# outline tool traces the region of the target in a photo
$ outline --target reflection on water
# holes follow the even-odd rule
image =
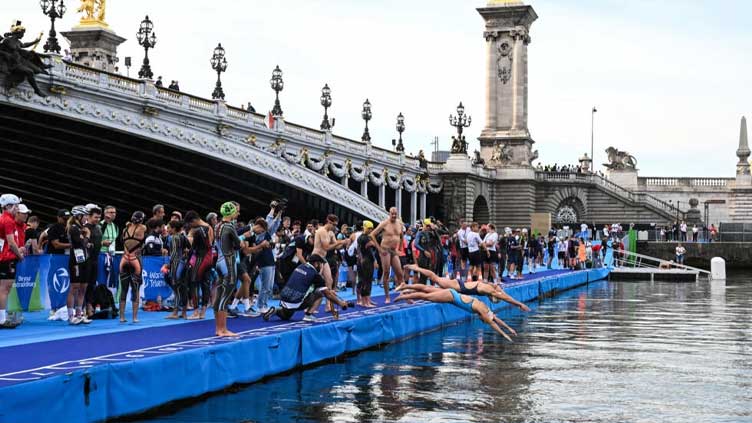
[[[234,393],[227,393],[151,421],[179,422],[315,421],[350,422],[373,421],[471,421],[548,422],[553,421],[658,422],[752,421],[752,277],[729,280],[726,285],[704,282],[686,284],[666,283],[595,283],[543,302],[528,316],[513,314],[501,315],[521,333],[514,344],[506,343],[478,321],[448,328],[378,350],[365,352],[337,364],[326,365],[256,384]]]

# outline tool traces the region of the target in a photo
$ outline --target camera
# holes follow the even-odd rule
[[[270,206],[273,210],[275,215],[284,212],[288,204],[288,200],[286,198],[282,198],[282,199],[271,201]]]

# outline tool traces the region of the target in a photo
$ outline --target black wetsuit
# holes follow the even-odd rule
[[[357,238],[357,254],[359,261],[357,268],[359,280],[358,285],[359,291],[361,296],[370,296],[372,287],[375,261],[377,256],[377,249],[373,246],[367,246],[368,242],[371,241],[370,235],[362,234]]]
[[[189,282],[192,295],[194,298],[198,298],[198,291],[200,286],[201,292],[201,306],[208,307],[210,297],[210,286],[207,273],[212,264],[210,255],[211,247],[209,240],[209,229],[203,226],[199,226],[193,230],[193,239],[191,253],[191,257],[189,262],[190,268]]]
[[[86,224],[85,227],[89,229],[90,233],[87,253],[89,258],[86,263],[85,274],[85,278],[88,284],[86,290],[85,296],[87,304],[92,304],[94,297],[94,289],[97,283],[99,257],[102,241],[103,234],[100,226],[98,225]]]
[[[239,251],[241,247],[241,241],[232,222],[223,222],[220,227],[217,235],[219,255],[216,267],[220,275],[220,282],[217,286],[214,308],[215,313],[225,310],[228,302],[232,295],[237,283],[238,277],[238,273],[237,264],[239,260]]]
[[[185,277],[186,264],[185,251],[190,245],[185,234],[181,233],[173,235],[170,239],[170,254],[168,282],[171,286],[175,295],[175,304],[176,308],[182,308],[187,305],[188,293],[188,289]]]

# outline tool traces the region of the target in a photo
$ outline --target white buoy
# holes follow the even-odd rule
[[[720,257],[714,257],[711,261],[711,276],[713,280],[726,280],[726,269],[725,260]]]

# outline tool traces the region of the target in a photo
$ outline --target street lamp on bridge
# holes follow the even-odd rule
[[[322,122],[320,126],[321,130],[327,131],[332,129],[334,125],[334,118],[330,123],[328,115],[328,108],[332,105],[331,90],[326,83],[322,90],[322,94],[320,100],[321,104],[325,110],[324,116]]]
[[[274,106],[272,110],[272,116],[277,117],[283,116],[283,111],[282,111],[279,99],[279,92],[283,90],[284,87],[283,74],[281,70],[277,64],[274,70],[270,82],[271,88],[275,91],[276,97]]]
[[[137,36],[137,41],[145,49],[145,54],[142,66],[139,72],[139,78],[144,79],[153,79],[153,74],[150,66],[150,62],[148,56],[148,50],[155,47],[156,41],[156,37],[153,31],[153,23],[147,15],[144,20],[142,20]]]
[[[63,17],[67,7],[64,4],[64,0],[40,0],[40,5],[44,14],[50,18],[51,22],[51,27],[48,38],[44,46],[44,52],[53,52],[59,54],[61,49],[56,36],[55,24],[55,20]]]
[[[402,134],[405,130],[404,117],[402,113],[398,113],[397,120],[396,129],[399,133],[399,137],[398,141],[392,140],[393,147],[396,144],[395,150],[399,152],[404,152],[404,147],[403,143]]]
[[[450,114],[449,119],[450,125],[456,128],[458,133],[458,137],[461,138],[462,137],[463,129],[469,127],[472,121],[472,117],[465,114],[465,109],[461,101],[457,108],[457,115],[456,117]]]
[[[225,55],[225,49],[221,45],[221,43],[218,43],[218,46],[214,49],[212,57],[210,60],[210,63],[213,70],[217,72],[217,79],[214,91],[213,90],[212,97],[214,99],[218,99],[225,100],[225,95],[222,88],[221,79],[221,73],[226,71],[227,67],[227,61]]]
[[[371,103],[367,98],[363,104],[363,108],[361,114],[362,118],[365,122],[365,127],[364,132],[361,138],[363,142],[370,143],[371,139],[368,127],[368,122],[372,119]]]

